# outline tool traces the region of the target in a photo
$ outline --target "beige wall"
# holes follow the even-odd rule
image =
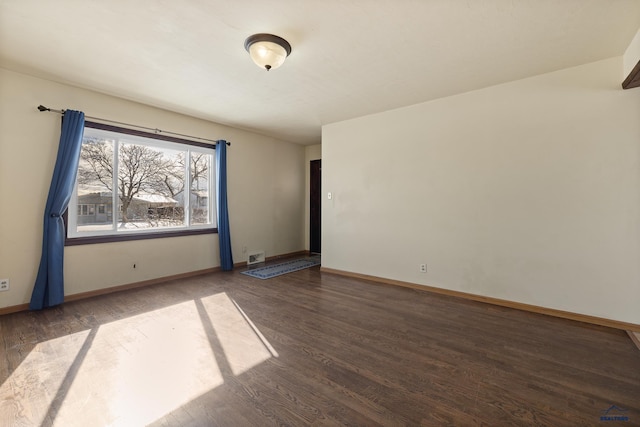
[[[310,175],[310,161],[321,159],[321,144],[305,146],[305,188],[304,211],[304,228],[303,232],[304,238],[304,246],[305,250],[310,250]]]
[[[620,86],[623,76],[622,56],[577,67],[408,107],[324,126],[322,148],[323,170],[323,267],[338,269],[640,324],[640,165],[640,89],[623,91]],[[418,265],[428,263],[428,273],[420,273]],[[325,198],[328,191],[334,192],[332,201]]]
[[[626,50],[623,59],[623,63],[624,69],[623,71],[625,79],[640,60],[640,31],[639,29],[635,36]]]
[[[0,308],[24,303],[29,301],[40,258],[43,210],[52,174],[60,131],[60,116],[52,113],[39,113],[36,108],[40,103],[50,107],[82,110],[89,115],[187,134],[215,139],[227,139],[233,143],[228,152],[229,207],[234,262],[245,260],[242,248],[266,250],[267,257],[302,250],[304,246],[303,223],[305,184],[305,147],[248,132],[146,106],[121,99],[0,69],[0,227],[0,278],[10,278],[10,291],[0,293]],[[65,251],[65,283],[67,295],[219,266],[218,243],[217,235],[207,235],[69,247]]]

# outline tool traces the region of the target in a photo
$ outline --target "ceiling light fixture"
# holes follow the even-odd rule
[[[291,45],[283,38],[270,34],[261,33],[252,35],[246,39],[244,45],[256,65],[267,70],[278,68],[284,62],[286,58],[291,52]]]

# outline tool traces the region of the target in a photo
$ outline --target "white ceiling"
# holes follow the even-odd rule
[[[90,89],[301,144],[320,143],[322,125],[527,77],[623,54],[640,25],[640,0],[266,0],[0,0],[0,67]],[[246,36],[263,31],[287,38],[294,51],[281,68],[267,72],[253,64],[243,46]],[[66,105],[50,105],[54,108],[74,108]]]

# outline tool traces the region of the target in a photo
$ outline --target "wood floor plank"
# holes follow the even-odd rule
[[[12,313],[0,317],[0,426],[111,425],[200,426],[308,425],[551,426],[598,425],[607,408],[629,418],[624,425],[640,425],[640,353],[623,331],[471,301],[325,273],[317,267],[262,281],[234,272],[219,272],[71,302],[40,312]]]

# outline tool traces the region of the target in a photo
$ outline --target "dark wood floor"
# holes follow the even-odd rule
[[[640,425],[640,352],[622,331],[407,289],[325,274],[317,267],[264,281],[250,278],[237,272],[213,274],[74,302],[41,312],[0,316],[0,426],[98,426],[102,425],[203,426],[319,425],[586,426],[619,424],[600,420],[604,416],[628,418],[622,425]]]

